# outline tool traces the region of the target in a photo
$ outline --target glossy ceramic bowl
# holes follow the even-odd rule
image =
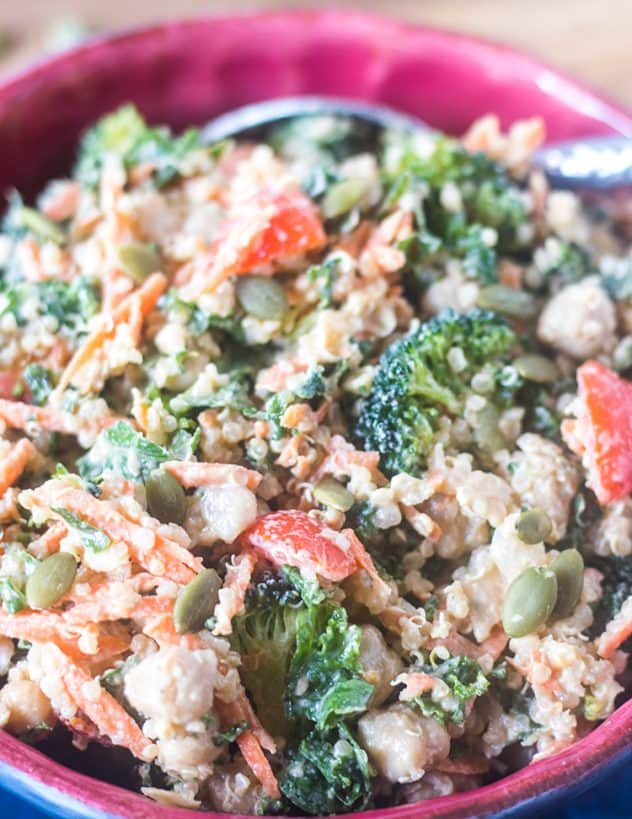
[[[79,131],[99,116],[126,101],[134,101],[150,120],[179,127],[203,121],[234,106],[270,97],[303,94],[327,94],[380,102],[417,115],[438,128],[459,133],[481,114],[497,112],[505,126],[517,118],[537,114],[544,117],[551,141],[592,134],[624,133],[632,137],[632,116],[588,89],[526,55],[489,43],[355,12],[311,11],[237,16],[172,23],[97,40],[32,68],[0,85],[0,191],[14,186],[31,195],[48,178],[67,169]],[[390,819],[480,817],[498,813],[525,816],[577,791],[632,760],[632,704],[630,700],[600,727],[567,750],[478,790],[363,815],[368,819]],[[0,731],[0,783],[61,816],[190,819],[198,813],[156,805],[136,794],[74,772]]]

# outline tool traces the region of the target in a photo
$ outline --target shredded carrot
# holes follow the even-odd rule
[[[0,462],[0,499],[7,490],[20,476],[26,467],[29,459],[36,451],[30,440],[26,439],[21,439],[16,443],[5,457]]]
[[[255,776],[261,784],[265,792],[270,798],[277,799],[281,796],[277,780],[257,738],[252,731],[247,730],[240,734],[236,739],[237,744],[247,764]]]
[[[261,724],[243,688],[242,688],[236,698],[230,702],[226,702],[218,698],[216,702],[216,708],[225,726],[229,727],[240,722],[247,721],[250,730],[254,733],[262,747],[272,753],[276,752],[276,743]],[[219,667],[222,673],[226,673],[227,667]]]
[[[437,683],[437,679],[426,673],[422,672],[411,672],[401,674],[396,678],[396,682],[404,684],[404,688],[398,698],[403,701],[408,701],[416,697],[433,689]]]
[[[34,496],[49,506],[60,506],[74,513],[87,522],[105,532],[112,540],[125,542],[133,559],[152,574],[166,577],[182,584],[187,583],[202,567],[201,559],[193,556],[188,550],[151,529],[132,522],[110,505],[108,501],[97,500],[87,491],[75,489],[50,490],[50,483],[41,486],[34,491]]]
[[[92,588],[88,599],[82,602],[75,603],[73,607],[62,614],[64,620],[70,624],[79,625],[90,623],[96,623],[128,618],[134,610],[139,599],[139,595],[123,582],[119,581],[106,582]]]
[[[186,488],[193,488],[206,485],[235,483],[246,487],[252,490],[256,489],[263,477],[259,472],[237,465],[218,463],[209,463],[185,461],[167,461],[161,466],[170,472]]]
[[[501,656],[508,642],[508,637],[501,626],[496,626],[491,632],[488,638],[483,641],[480,645],[481,654],[489,654],[495,662]]]
[[[44,611],[22,611],[10,616],[0,610],[0,634],[18,640],[24,640],[34,643],[44,644],[51,643],[75,659],[97,661],[120,654],[129,649],[129,640],[116,635],[98,634],[94,653],[88,654],[78,646],[78,642],[81,635],[56,612]]]
[[[434,769],[446,774],[473,775],[481,775],[487,773],[489,769],[489,762],[484,756],[473,756],[469,757],[464,757],[454,760],[448,759],[440,760],[434,765]]]
[[[609,622],[605,630],[598,640],[598,654],[605,659],[610,658],[623,642],[632,636],[632,595],[625,602],[619,612],[614,619]]]
[[[42,559],[58,551],[60,546],[61,540],[67,535],[67,528],[65,524],[59,522],[50,527],[41,535],[29,544],[29,552],[40,559]]]
[[[140,304],[140,313],[144,319],[152,311],[167,285],[167,279],[161,272],[150,275],[140,288],[129,295],[109,314],[101,313],[102,320],[99,326],[94,330],[77,350],[61,376],[57,385],[49,398],[49,403],[56,403],[77,374],[94,356],[107,340],[115,334],[117,326],[122,323],[129,323]]]
[[[246,595],[257,561],[256,557],[252,551],[246,551],[234,557],[232,562],[228,564],[224,584],[219,593],[219,601],[216,606],[214,612],[216,623],[213,634],[226,636],[232,634],[232,619],[244,612]]]
[[[100,734],[106,736],[115,744],[126,748],[140,759],[152,759],[153,744],[146,738],[137,724],[115,699],[94,679],[61,651],[59,661],[61,668],[61,678],[69,695],[74,702],[96,726]]]

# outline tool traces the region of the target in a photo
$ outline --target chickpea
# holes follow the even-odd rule
[[[359,720],[358,725],[359,740],[379,774],[389,781],[395,783],[407,783],[414,782],[422,778],[427,768],[434,764],[436,760],[447,757],[450,749],[450,738],[446,730],[438,722],[421,716],[405,705],[397,704],[385,710],[370,711]]]
[[[392,692],[391,681],[403,670],[403,664],[399,656],[388,647],[382,635],[378,629],[370,625],[364,625],[362,629],[362,635],[360,645],[360,662],[365,680],[372,684],[375,688],[369,704],[373,707],[380,705],[389,697]]]
[[[53,720],[53,713],[50,702],[36,683],[28,679],[10,680],[0,692],[0,719],[5,719],[4,726],[11,734],[21,735],[43,724],[51,724]]]

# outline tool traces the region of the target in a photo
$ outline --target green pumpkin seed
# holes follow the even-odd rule
[[[514,579],[506,591],[502,614],[502,621],[505,632],[511,637],[522,637],[535,631],[548,620],[555,606],[557,594],[557,581],[555,573],[549,569],[538,567],[529,567]]]
[[[485,405],[476,415],[476,426],[474,432],[476,442],[479,447],[487,452],[493,453],[507,446],[507,441],[499,426],[500,412],[496,406],[488,400]]]
[[[537,313],[537,304],[533,295],[525,291],[517,290],[498,284],[486,287],[480,290],[477,299],[477,306],[517,318],[531,318]]]
[[[354,495],[340,483],[333,478],[327,477],[318,482],[313,490],[314,496],[319,503],[333,508],[340,511],[348,511],[354,503]]]
[[[353,209],[367,193],[368,185],[366,181],[362,179],[354,178],[356,179],[345,179],[331,185],[328,189],[322,201],[322,211],[326,219],[333,219],[343,215]]]
[[[554,383],[560,376],[559,370],[554,362],[544,356],[533,354],[526,354],[515,359],[513,365],[520,375],[530,381],[537,383]]]
[[[199,631],[203,628],[206,621],[212,615],[219,598],[219,594],[222,584],[217,572],[213,569],[205,569],[179,591],[174,608],[174,623],[177,633],[181,634],[190,632],[194,633]]]
[[[516,521],[515,527],[519,538],[526,544],[534,544],[546,541],[550,538],[553,529],[551,519],[543,509],[535,508],[522,512]]]
[[[246,312],[259,319],[279,321],[283,319],[288,309],[287,300],[283,286],[277,281],[271,278],[263,276],[246,276],[238,280],[236,288],[236,294],[240,304]]]
[[[159,469],[150,474],[145,485],[148,510],[152,516],[164,523],[173,523],[182,524],[186,511],[186,495],[178,480],[168,471]]]
[[[26,599],[29,607],[33,609],[44,609],[53,605],[65,594],[71,589],[77,570],[77,561],[72,554],[65,552],[57,552],[44,559],[29,577],[26,584]]]
[[[117,260],[118,264],[122,270],[137,282],[141,283],[152,273],[159,271],[162,266],[161,259],[154,246],[135,242],[131,242],[120,245],[117,250]]]
[[[584,577],[584,564],[583,557],[577,549],[566,549],[559,554],[551,564],[550,569],[556,574],[558,592],[556,605],[552,613],[552,619],[562,619],[572,615],[578,603],[583,589]]]
[[[54,222],[35,209],[30,207],[24,206],[20,211],[18,219],[22,226],[42,240],[49,240],[59,245],[64,244],[66,240],[66,236],[63,230]]]

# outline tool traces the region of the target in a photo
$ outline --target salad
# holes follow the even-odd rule
[[[48,183],[32,207],[11,193],[0,239],[0,726],[61,761],[136,790],[164,804],[244,814],[333,814],[417,801],[479,786],[574,743],[609,715],[625,695],[632,618],[632,264],[624,226],[529,170],[529,156],[545,136],[539,119],[517,123],[504,135],[493,115],[475,123],[461,141],[444,135],[387,134],[375,145],[354,121],[319,115],[279,124],[263,142],[204,145],[195,129],[176,136],[127,106],[105,117],[83,135],[71,177]]]

